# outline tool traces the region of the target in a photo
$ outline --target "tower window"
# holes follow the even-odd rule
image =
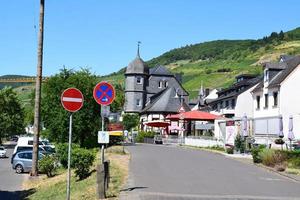
[[[137,84],[142,84],[142,78],[141,77],[137,77]]]
[[[136,106],[141,106],[141,99],[137,99],[136,102]]]

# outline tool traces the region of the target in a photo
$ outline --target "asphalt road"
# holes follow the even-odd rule
[[[8,158],[0,158],[0,199],[3,200],[16,200],[20,199],[20,196],[26,191],[22,191],[22,183],[24,179],[29,174],[21,174],[21,175],[14,173],[16,172],[12,169],[10,161],[13,152],[14,144],[6,146],[4,145],[7,149],[7,154]]]
[[[219,154],[204,151],[159,145],[137,145],[127,147],[131,154],[129,178],[127,188],[122,192],[121,199],[182,199],[186,200],[191,199],[269,199],[276,199],[280,200],[289,199],[300,199],[300,183],[285,177],[250,164],[231,159]]]

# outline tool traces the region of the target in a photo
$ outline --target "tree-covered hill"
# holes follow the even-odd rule
[[[183,85],[190,93],[192,98],[196,96],[202,81],[204,87],[213,88],[227,87],[233,83],[236,76],[243,73],[252,74],[260,74],[262,70],[261,65],[263,62],[276,61],[280,55],[285,54],[293,55],[300,54],[300,28],[299,28],[286,32],[273,32],[269,35],[257,40],[220,40],[205,42],[197,44],[189,45],[171,50],[146,62],[151,67],[158,65],[164,65],[169,68],[172,73],[183,73]],[[123,82],[124,78],[124,67],[118,72],[102,77],[102,79],[120,82]]]

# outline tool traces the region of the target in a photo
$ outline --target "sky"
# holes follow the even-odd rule
[[[288,31],[300,26],[300,17],[299,12],[300,0],[287,0],[283,1],[269,0],[228,0],[224,1],[218,0],[105,0],[45,0],[44,58],[43,63],[43,76],[50,76],[59,72],[64,66],[69,69],[78,70],[82,68],[88,68],[97,75],[106,75],[119,70],[135,58],[137,49],[137,42],[141,41],[141,57],[146,61],[172,49],[191,44],[220,39],[257,39],[267,35],[274,31]],[[39,12],[39,0],[1,0],[0,5],[0,75],[13,74],[36,76],[37,47]]]

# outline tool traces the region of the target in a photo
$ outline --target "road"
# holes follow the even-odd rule
[[[6,146],[7,150],[7,154],[8,158],[1,158],[0,161],[0,199],[3,200],[16,200],[20,199],[20,195],[27,191],[22,191],[22,183],[24,179],[29,174],[23,174],[19,175],[15,173],[15,171],[11,168],[11,164],[10,162],[12,153],[13,153],[14,144]]]
[[[300,199],[300,183],[277,174],[258,167],[254,165],[241,162],[224,156],[219,154],[198,150],[160,145],[138,145],[127,147],[131,154],[129,178],[127,187],[122,194],[120,199],[176,199],[182,199],[186,200],[193,199],[254,199],[276,199],[280,200],[291,199]]]

